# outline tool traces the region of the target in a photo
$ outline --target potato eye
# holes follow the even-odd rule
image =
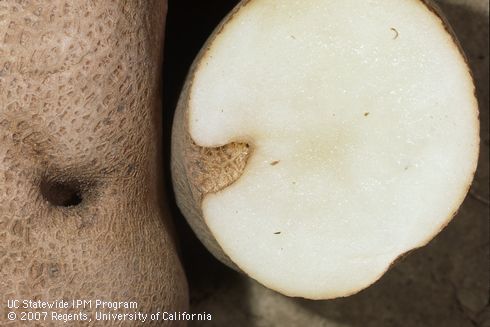
[[[41,193],[44,199],[54,206],[63,207],[70,207],[79,205],[83,200],[81,188],[79,182],[75,181],[50,181],[46,180],[41,183]]]

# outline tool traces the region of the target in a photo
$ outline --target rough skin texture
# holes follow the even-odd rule
[[[253,151],[253,144],[243,144],[231,143],[221,147],[211,149],[207,148],[195,149],[200,147],[193,142],[188,130],[188,117],[190,92],[193,78],[202,59],[206,57],[211,43],[238,11],[253,0],[242,0],[217,27],[204,46],[194,62],[187,77],[175,114],[172,137],[172,175],[177,202],[180,209],[194,231],[209,251],[222,262],[234,269],[240,271],[240,268],[236,266],[221,248],[206,225],[201,208],[204,197],[209,193],[217,192],[230,185],[240,178],[245,169],[247,160]],[[447,30],[453,37],[454,41],[464,57],[464,53],[453,31],[438,5],[430,0],[417,0],[422,2],[440,18]],[[447,223],[455,216],[451,215],[447,219]],[[213,185],[209,186],[209,180],[214,180]],[[427,240],[421,247],[431,240]]]
[[[232,143],[216,148],[206,148],[195,145],[188,131],[188,106],[189,94],[192,84],[192,80],[198,65],[202,58],[206,56],[208,47],[235,13],[250,1],[245,0],[235,7],[213,32],[192,65],[185,84],[175,113],[172,132],[171,170],[174,190],[177,202],[180,209],[197,236],[210,252],[222,262],[236,270],[240,270],[223,251],[204,221],[201,204],[206,194],[220,191],[230,185],[241,177],[245,168],[247,161],[253,150],[249,144],[241,143]]]
[[[44,300],[75,299],[115,301],[136,301],[139,309],[126,311],[122,308],[115,313],[133,312],[184,311],[188,308],[187,286],[181,264],[177,255],[162,191],[160,171],[161,127],[159,89],[159,80],[166,7],[166,0],[113,1],[63,0],[50,1],[0,0],[0,326],[16,325],[21,322],[7,320],[7,300],[20,299]],[[75,322],[75,325],[128,325],[117,321],[93,322],[89,323]],[[153,325],[184,326],[184,322],[159,321]],[[81,310],[60,310],[61,314]],[[49,319],[40,325],[53,325]]]
[[[248,144],[240,143],[232,143],[216,148],[206,148],[195,145],[188,131],[188,109],[187,105],[188,95],[192,81],[192,77],[195,71],[195,64],[191,70],[176,110],[173,124],[171,166],[173,185],[178,206],[196,234],[210,252],[227,265],[236,270],[240,270],[224,252],[219,245],[204,221],[201,205],[203,199],[206,194],[222,190],[240,178],[245,168],[248,158],[252,151]],[[195,62],[198,63],[203,51]]]

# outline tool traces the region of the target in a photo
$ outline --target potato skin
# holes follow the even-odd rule
[[[239,143],[233,143],[217,148],[204,148],[195,144],[189,132],[189,108],[190,92],[194,76],[202,59],[206,58],[209,48],[214,40],[221,32],[226,25],[240,9],[253,0],[242,0],[220,23],[208,39],[195,59],[190,69],[181,93],[177,106],[172,127],[171,146],[171,170],[173,186],[178,207],[196,235],[206,248],[220,261],[236,271],[242,271],[229,257],[223,250],[206,224],[201,206],[204,198],[207,194],[219,191],[230,185],[241,177],[252,150],[249,146]]]
[[[167,8],[166,0],[113,1],[65,0],[44,1],[40,0],[24,1],[6,0],[0,4],[0,325],[18,324],[6,320],[7,300],[22,299],[44,300],[75,299],[117,301],[137,301],[139,312],[184,311],[188,308],[187,284],[176,250],[164,197],[161,178],[161,120],[159,88],[164,26]],[[184,326],[185,322],[160,321],[153,324],[165,326]],[[87,325],[120,325],[126,322],[93,322]],[[60,310],[61,314],[80,310]],[[49,320],[42,325],[51,325]]]

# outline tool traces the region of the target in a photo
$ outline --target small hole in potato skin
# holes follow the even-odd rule
[[[80,183],[76,181],[55,181],[45,180],[41,182],[41,193],[44,199],[48,202],[54,206],[61,207],[70,207],[77,206],[81,204],[83,200],[82,189],[81,191]]]

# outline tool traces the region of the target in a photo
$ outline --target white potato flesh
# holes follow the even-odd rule
[[[189,98],[189,127],[192,138],[199,146],[214,147],[233,142],[248,142],[253,150],[243,174],[233,185],[204,198],[202,206],[205,221],[225,253],[246,273],[263,284],[286,295],[322,299],[350,295],[375,282],[400,255],[427,242],[445,226],[464,199],[476,167],[478,152],[478,116],[473,83],[464,59],[440,19],[421,2],[414,0],[288,0],[253,0],[239,10],[210,44],[197,66]]]

